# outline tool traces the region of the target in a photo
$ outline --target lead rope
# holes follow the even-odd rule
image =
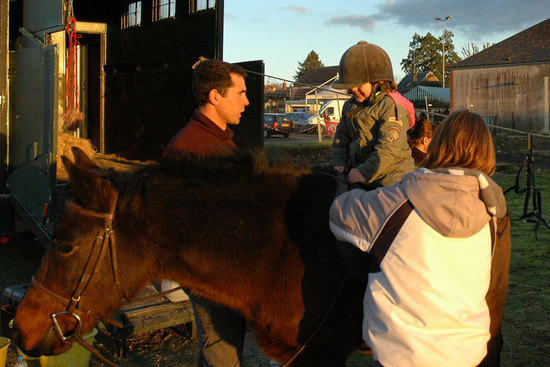
[[[71,0],[68,5],[67,23],[65,27],[69,42],[67,49],[65,84],[65,112],[63,116],[65,127],[69,130],[76,130],[80,127],[84,117],[80,109],[78,100],[79,96],[78,85],[78,47],[79,43],[78,39],[82,37],[82,35],[76,33],[76,23],[77,21],[74,14]]]

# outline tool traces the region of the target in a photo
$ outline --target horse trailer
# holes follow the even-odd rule
[[[60,181],[56,168],[59,154],[58,139],[61,133],[88,140],[100,154],[113,154],[131,160],[159,160],[165,145],[190,117],[195,106],[191,89],[192,67],[200,57],[223,60],[223,36],[224,0],[201,1],[189,0],[0,0],[0,149],[1,153],[0,194],[0,230],[2,242],[9,242],[18,232],[15,218],[20,218],[37,239],[47,247],[55,225],[55,219],[50,213]],[[249,71],[247,81],[250,104],[235,131],[234,141],[242,148],[262,145],[263,60],[238,63]]]

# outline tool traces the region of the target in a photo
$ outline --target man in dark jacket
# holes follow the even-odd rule
[[[174,159],[184,152],[196,153],[203,156],[215,154],[229,154],[235,151],[237,147],[232,140],[233,132],[228,128],[228,124],[239,124],[241,116],[249,102],[246,96],[245,71],[238,66],[215,60],[207,60],[198,65],[193,75],[193,93],[198,103],[198,107],[187,124],[173,137],[165,149],[163,159]]]
[[[162,159],[176,159],[187,152],[203,156],[212,155],[226,155],[234,152],[238,149],[232,139],[233,133],[227,125],[232,124],[239,124],[241,116],[249,102],[246,95],[245,72],[241,67],[224,62],[213,60],[201,61],[193,73],[193,93],[197,102],[198,106],[188,123],[173,137],[165,149]],[[198,334],[199,348],[198,367],[233,367],[242,365],[242,355],[246,326],[246,321],[243,316],[225,307],[213,303],[201,297],[194,295],[189,296],[193,307]]]

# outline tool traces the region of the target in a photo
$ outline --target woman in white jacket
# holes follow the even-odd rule
[[[511,250],[510,235],[510,220],[501,188],[488,177],[495,172],[495,153],[490,132],[480,116],[465,110],[452,113],[436,130],[422,168],[404,176],[401,183],[371,191],[353,190],[336,197],[330,212],[330,227],[340,243],[341,252],[359,276],[369,277],[364,302],[363,337],[372,349],[376,364],[384,366],[498,366],[502,342],[500,327],[508,285],[508,274]]]

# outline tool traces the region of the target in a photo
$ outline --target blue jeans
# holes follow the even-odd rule
[[[197,330],[199,349],[198,367],[238,367],[243,364],[242,355],[246,330],[246,319],[238,313],[226,307],[217,304],[198,296],[193,295],[189,295],[190,300],[193,308]]]

